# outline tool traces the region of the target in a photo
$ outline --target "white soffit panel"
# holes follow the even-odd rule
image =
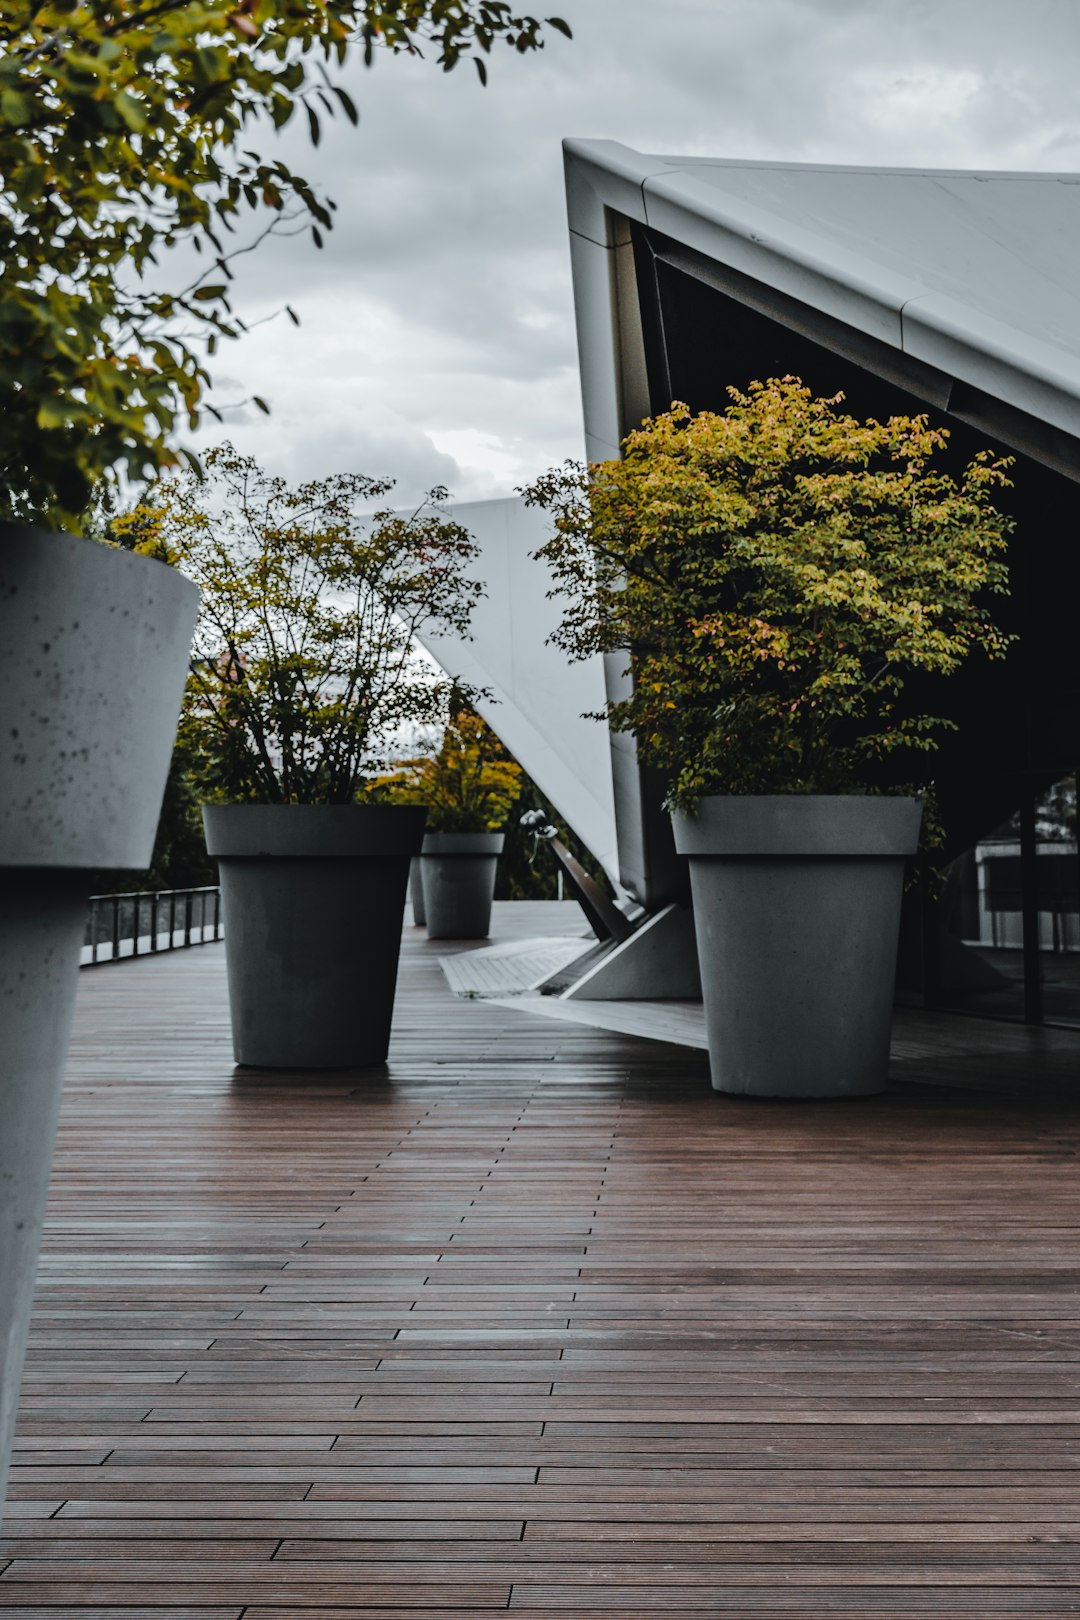
[[[588,218],[582,193],[616,211],[637,182],[642,200],[633,215],[667,236],[1049,423],[1080,437],[1080,246],[1080,177],[1073,175],[877,169],[655,156],[607,142],[567,142],[570,208],[572,230]]]
[[[896,347],[902,347],[900,312],[905,302],[924,290],[919,284],[849,249],[747,200],[717,189],[704,180],[699,169],[648,180],[645,192],[648,223],[664,234],[783,293]]]
[[[453,518],[470,531],[481,552],[470,572],[485,582],[486,591],[473,616],[471,640],[425,634],[423,644],[447,674],[491,690],[494,701],[478,705],[486,720],[615,882],[618,875],[612,778],[606,724],[581,718],[584,712],[601,710],[606,702],[601,658],[573,664],[547,640],[562,616],[559,603],[546,597],[551,581],[546,568],[530,556],[550,533],[546,516],[517,497],[452,506]]]

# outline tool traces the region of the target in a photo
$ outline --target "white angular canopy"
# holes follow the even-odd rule
[[[1080,176],[1073,174],[936,171],[768,163],[646,155],[611,141],[565,141],[570,230],[584,261],[575,270],[588,429],[610,455],[627,424],[601,409],[602,371],[626,370],[625,342],[621,356],[597,354],[597,300],[588,294],[599,267],[586,245],[610,251],[623,244],[627,219],[642,223],[766,288],[901,352],[937,373],[939,391],[958,381],[1069,435],[1080,435]],[[615,325],[626,324],[627,311],[616,308]]]
[[[647,229],[649,254],[725,295],[728,314],[740,305],[905,390],[915,398],[1080,482],[1080,176],[1065,174],[976,173],[753,162],[645,154],[611,141],[568,140],[563,144],[587,455],[591,462],[615,456],[626,433],[671,400],[651,398],[639,287],[649,287],[650,262],[635,263],[635,226]],[[621,882],[646,906],[662,900],[672,884],[665,821],[636,764],[632,738],[612,737]],[[653,340],[664,351],[663,308],[659,303],[645,318],[662,323]]]

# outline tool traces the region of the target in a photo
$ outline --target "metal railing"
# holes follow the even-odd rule
[[[81,965],[86,966],[219,940],[222,934],[220,889],[214,886],[198,888],[90,896]]]

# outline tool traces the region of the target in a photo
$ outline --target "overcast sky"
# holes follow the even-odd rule
[[[292,479],[345,471],[394,476],[402,502],[441,482],[460,500],[500,495],[582,447],[560,147],[564,135],[614,139],[646,151],[756,159],[957,167],[1075,170],[1080,167],[1080,3],[1076,0],[745,0],[557,0],[576,37],[554,35],[539,56],[495,53],[486,90],[469,64],[446,76],[430,65],[383,57],[368,71],[357,62],[343,77],[362,111],[359,130],[338,118],[314,152],[297,122],[283,134],[284,156],[338,203],[337,224],[320,253],[309,239],[267,244],[243,262],[238,309],[254,321],[289,301],[303,321],[270,320],[217,356],[213,401],[221,405],[260,393],[273,407],[269,420],[250,409],[227,412],[228,435],[271,470]],[[276,139],[266,132],[260,148],[271,155]]]

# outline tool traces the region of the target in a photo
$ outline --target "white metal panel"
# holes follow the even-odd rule
[[[746,199],[720,191],[710,184],[706,170],[699,168],[649,179],[645,184],[647,223],[672,238],[781,292],[894,346],[901,346],[900,311],[905,301],[925,290],[919,283],[835,241],[823,239],[819,229],[809,229]]]
[[[520,497],[453,505],[452,516],[472,534],[482,553],[472,571],[485,582],[486,593],[473,616],[471,640],[429,635],[422,638],[426,648],[448,674],[491,689],[494,701],[479,704],[483,716],[606,871],[617,881],[614,799],[606,724],[582,718],[584,713],[603,709],[605,698],[602,659],[573,663],[547,640],[562,615],[559,603],[546,597],[551,581],[546,568],[530,556],[550,532],[545,514],[528,508]]]
[[[643,180],[652,171],[663,171],[667,166],[665,158],[650,159],[618,142],[603,140],[586,141],[571,138],[563,141],[569,227],[571,231],[605,247],[613,245],[625,231],[625,224],[613,223],[612,214],[619,221],[634,220],[644,223],[645,212],[641,189]]]
[[[1080,437],[1080,361],[1062,347],[1057,347],[949,296],[934,294],[910,302],[903,311],[904,349],[908,353],[1012,405],[1040,421]]]
[[[572,232],[570,238],[580,378],[585,434],[585,454],[589,463],[618,457],[624,430],[621,421],[620,397],[621,359],[618,350],[618,319],[616,302],[614,250]]]
[[[855,255],[929,291],[941,293],[1021,330],[1080,355],[1080,293],[1073,270],[1080,256],[1080,185],[1075,177],[778,165],[738,165],[695,164],[683,170],[703,188],[718,193],[727,209],[737,199],[819,239],[839,267],[847,255]]]

